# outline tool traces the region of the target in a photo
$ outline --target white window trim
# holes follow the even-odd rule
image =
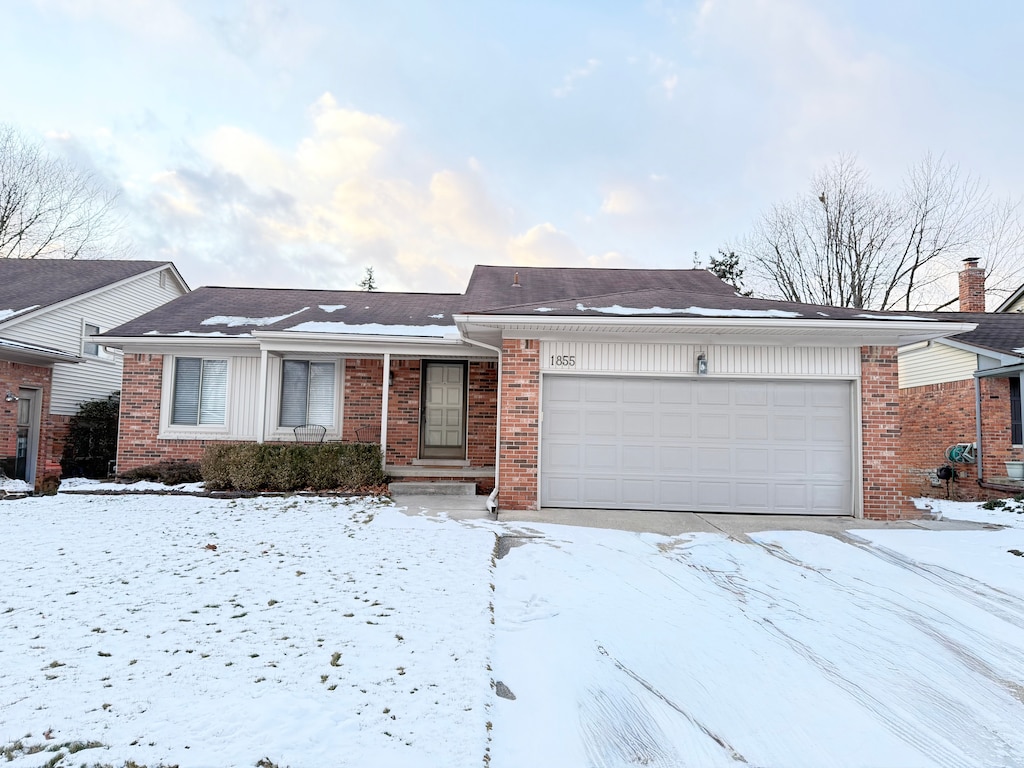
[[[86,327],[91,326],[97,329],[96,334],[103,333],[103,327],[98,323],[90,322],[83,317],[81,324],[80,339],[81,337],[80,354],[86,361],[102,361],[108,363],[114,363],[118,361],[101,341],[90,342]],[[96,354],[92,354],[86,351],[87,344],[95,344],[97,348]]]
[[[200,439],[207,438],[222,439],[231,433],[232,409],[233,361],[231,356],[213,354],[193,353],[177,355],[168,354],[164,356],[161,392],[159,439]],[[225,421],[224,425],[183,425],[170,423],[173,411],[175,362],[178,357],[227,361]]]
[[[306,356],[299,354],[290,354],[277,358],[272,358],[268,370],[268,376],[272,378],[273,385],[267,388],[268,396],[266,439],[272,441],[294,441],[294,428],[280,426],[281,398],[281,391],[283,383],[283,360],[298,360],[314,362],[330,362],[335,364],[334,408],[334,426],[328,427],[324,440],[340,440],[343,432],[343,418],[345,358]]]

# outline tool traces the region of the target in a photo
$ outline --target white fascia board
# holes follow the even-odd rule
[[[459,338],[441,338],[353,334],[328,334],[317,332],[262,331],[253,333],[253,337],[259,342],[262,349],[277,353],[306,352],[321,352],[328,351],[341,354],[380,355],[387,353],[403,356],[442,356],[483,358],[494,357],[493,353],[468,343]]]
[[[40,307],[31,311],[13,316],[6,321],[0,322],[0,326],[10,327],[29,319],[37,317],[66,306],[71,305],[82,300],[130,283],[144,277],[155,274],[170,268],[173,277],[179,282],[185,293],[191,292],[189,288],[172,263],[166,263],[142,272],[105,285],[87,292],[76,295],[55,303]]]
[[[870,345],[903,346],[917,342],[940,338],[973,330],[977,324],[926,320],[882,320],[864,319],[850,320],[808,318],[788,319],[689,317],[681,318],[562,316],[540,319],[533,315],[521,316],[461,315],[452,317],[464,335],[476,337],[490,332],[500,332],[503,338],[534,338],[553,340],[593,333],[639,335],[667,340],[682,334],[714,337],[720,343],[767,343],[800,345],[863,346]]]
[[[129,354],[143,353],[164,354],[194,354],[200,348],[215,350],[217,354],[230,354],[235,353],[244,355],[258,353],[260,345],[258,341],[249,337],[227,336],[218,337],[212,336],[149,335],[145,336],[113,337],[102,336],[103,345],[118,348]]]
[[[83,357],[47,347],[4,339],[0,339],[0,358],[22,363],[47,365],[57,362],[73,364],[82,362]]]

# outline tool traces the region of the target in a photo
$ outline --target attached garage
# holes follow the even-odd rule
[[[547,507],[795,514],[850,515],[854,513],[854,438],[852,381],[732,379],[689,377],[608,376],[547,374],[542,377],[540,503]]]

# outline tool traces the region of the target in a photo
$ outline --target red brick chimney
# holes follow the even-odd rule
[[[963,268],[959,274],[959,312],[985,312],[985,269],[978,266],[979,257],[968,257],[963,260]]]

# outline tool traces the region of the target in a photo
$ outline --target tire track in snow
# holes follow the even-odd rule
[[[681,715],[696,728],[718,744],[718,745],[729,758],[738,763],[748,764],[747,760],[721,736],[716,733],[695,717],[660,691],[651,683],[612,655],[602,646],[598,644],[597,649],[599,653],[608,658],[613,665],[673,710]],[[671,763],[675,766],[680,763]]]
[[[887,610],[944,648],[975,674],[985,678],[1024,704],[1024,687],[998,673],[995,668],[961,642],[941,631],[934,623],[937,619],[968,637],[973,644],[986,647],[996,657],[1003,656],[1009,666],[1024,667],[1024,656],[1011,648],[993,643],[989,637],[938,609],[924,610],[897,591],[892,598],[878,592],[880,588],[870,581],[863,582],[870,591],[856,589],[833,578],[825,571],[800,559],[777,544],[751,540],[751,543],[789,565],[804,569],[858,601]],[[1001,765],[1018,766],[1021,744],[1012,744],[977,720],[971,709],[932,686],[922,687],[919,681],[908,677],[907,684],[918,683],[917,692],[928,697],[933,711],[945,713],[944,730],[951,742],[960,743],[975,738],[979,732],[988,733],[986,740],[1002,758]],[[876,552],[869,542],[837,535],[840,541],[877,556],[894,567],[903,568],[944,589],[951,587],[955,597],[981,610],[1004,619],[1003,610],[994,610],[991,601],[973,599],[991,589],[983,584],[961,585],[946,576],[960,576],[943,568],[933,574],[931,568],[890,550]],[[869,708],[884,717],[883,723],[901,737],[919,730],[910,722],[911,732],[901,725],[896,729],[896,717],[889,706],[841,674],[826,660],[820,658],[809,647],[766,619],[767,624],[833,680],[860,701],[867,703],[861,692],[877,704]],[[961,755],[955,756],[945,749],[942,762],[952,768],[970,763]],[[934,752],[935,741],[928,741],[921,751],[930,757],[940,759]],[[922,749],[921,740],[914,738],[907,741]],[[1011,598],[998,590],[991,590]]]
[[[780,640],[794,652],[816,668],[830,681],[878,719],[881,726],[944,768],[959,768],[973,763],[971,757],[955,748],[956,743],[970,743],[981,730],[989,734],[987,740],[1002,761],[993,765],[1018,766],[1019,748],[985,727],[968,708],[931,686],[922,687],[920,677],[906,676],[906,686],[914,686],[917,694],[926,697],[931,711],[943,713],[942,742],[921,730],[920,720],[905,715],[903,708],[891,705],[883,698],[843,673],[841,669],[806,643],[788,633],[766,615],[770,611],[777,611],[780,606],[776,596],[762,588],[749,588],[748,579],[742,574],[740,561],[732,553],[719,552],[729,566],[713,568],[696,561],[692,552],[684,549],[674,551],[670,557],[703,576],[706,582],[738,598],[735,603],[746,618]],[[800,569],[829,589],[844,593],[869,614],[881,611],[903,620],[916,628],[931,627],[930,618],[910,605],[882,595],[855,589],[776,545],[767,545],[755,540],[732,540],[738,544],[755,546],[788,566]],[[948,623],[955,623],[966,633],[977,634],[950,617],[940,614]],[[955,639],[946,637],[944,644],[955,644],[969,654]],[[807,619],[807,614],[787,608],[788,613]],[[945,636],[933,628],[925,634]],[[996,682],[1005,688],[1005,681],[996,677]],[[666,577],[678,584],[677,579],[666,573]]]
[[[937,565],[924,564],[895,551],[848,534],[843,534],[835,538],[883,561],[921,576],[956,593],[958,597],[985,611],[998,617],[1024,631],[1024,606],[1019,596],[1010,594],[965,575]]]

